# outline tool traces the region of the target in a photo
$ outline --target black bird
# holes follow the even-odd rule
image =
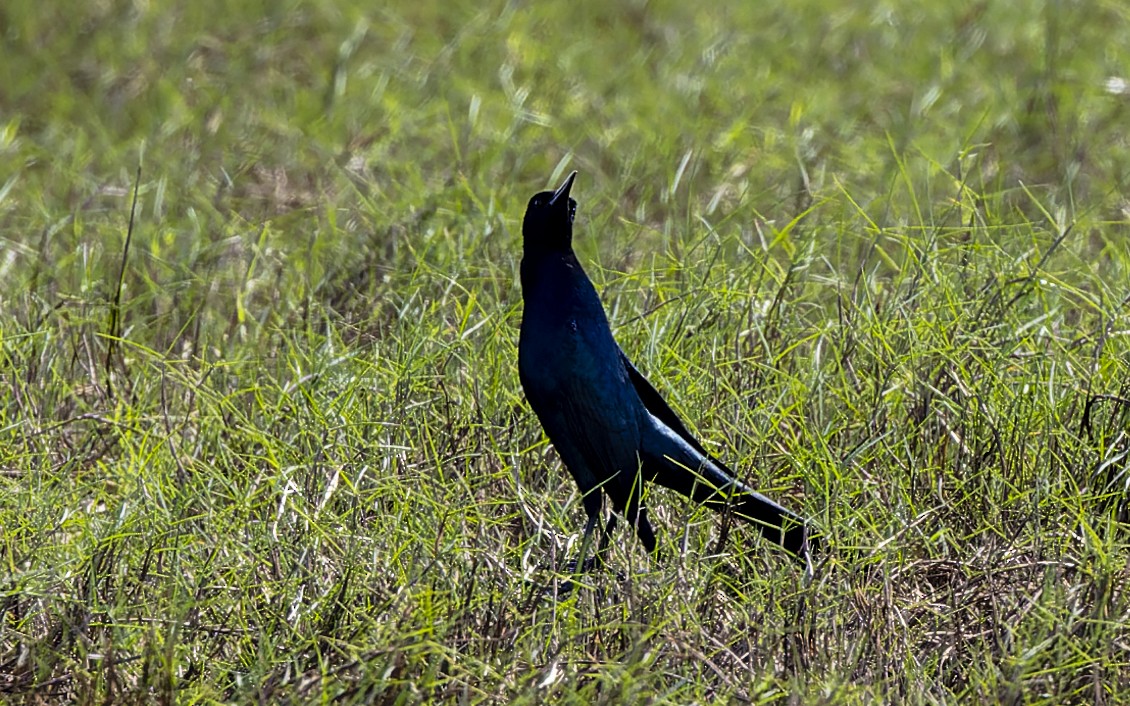
[[[569,196],[576,174],[574,170],[556,191],[538,193],[529,201],[523,222],[523,254],[521,276],[524,307],[519,346],[519,375],[528,401],[581,491],[587,516],[578,568],[583,568],[592,533],[602,514],[602,490],[611,498],[613,509],[636,527],[637,535],[649,553],[655,552],[656,538],[641,501],[642,481],[655,481],[719,512],[727,509],[754,524],[762,534],[805,562],[809,557],[809,529],[802,518],[736,480],[736,474],[702,447],[667,403],[624,354],[613,337],[598,294],[572,251],[572,227],[577,203]],[[617,518],[614,513],[604,530],[596,557],[599,562]]]

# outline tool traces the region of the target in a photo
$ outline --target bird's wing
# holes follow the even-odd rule
[[[664,478],[683,475],[680,469],[684,466],[705,473],[711,483],[716,487],[731,485],[738,490],[752,492],[749,488],[739,481],[736,472],[707,451],[702,445],[687,429],[684,423],[659,393],[631,362],[621,349],[620,358],[640,399],[649,413],[653,416],[675,436],[682,440],[695,453],[687,457],[671,448],[642,449],[654,456],[653,462],[671,469],[668,473],[659,475]],[[666,451],[671,451],[670,458],[664,458]],[[682,459],[672,465],[672,459]],[[661,484],[668,485],[661,480]]]
[[[619,352],[620,358],[628,373],[629,378],[639,397],[648,411],[655,417],[674,432],[690,446],[704,456],[717,462],[694,437],[686,428],[682,421],[661,395],[632,363],[621,348]]]
[[[526,372],[520,368],[519,372],[527,398],[547,435],[584,494],[618,477],[620,469],[635,468],[638,463],[639,432],[633,417],[625,413],[617,413],[618,401],[607,397],[607,392],[616,386],[587,386],[573,376],[567,376],[560,388],[550,395],[537,381],[528,379]]]
[[[718,510],[730,507],[738,514],[754,522],[763,534],[803,560],[807,538],[807,528],[802,518],[739,481],[734,471],[706,451],[690,433],[677,415],[655,389],[633,365],[621,349],[620,356],[635,389],[647,409],[665,428],[654,427],[645,435],[641,460],[648,466],[655,481]],[[719,494],[718,489],[728,489]]]

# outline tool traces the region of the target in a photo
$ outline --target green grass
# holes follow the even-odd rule
[[[234,3],[13,2],[0,7],[0,638],[0,698],[15,703],[415,702],[1130,703],[1127,464],[1130,422],[1130,152],[1127,142],[1130,12],[1120,3],[810,3],[567,2]],[[578,168],[576,250],[602,294],[621,345],[705,441],[762,491],[816,519],[831,543],[811,581],[746,527],[731,526],[659,489],[649,497],[665,560],[656,564],[623,529],[608,568],[570,596],[553,596],[584,519],[577,493],[525,402],[516,374],[521,216],[528,196]],[[139,192],[131,242],[125,245],[134,186]]]

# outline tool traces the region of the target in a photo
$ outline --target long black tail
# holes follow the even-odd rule
[[[754,525],[765,538],[779,545],[803,562],[816,547],[817,539],[803,518],[733,478],[726,467],[708,456],[695,473],[688,469],[691,465],[679,463],[669,457],[660,460],[653,457],[644,462],[644,473],[656,482],[718,512],[729,512]]]
[[[801,517],[755,491],[743,487],[736,496],[731,497],[729,504],[734,514],[753,523],[766,538],[780,545],[799,559],[806,560],[812,551],[816,549],[817,537],[811,533],[811,528]],[[711,507],[718,507],[715,502]]]

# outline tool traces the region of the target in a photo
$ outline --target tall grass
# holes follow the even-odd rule
[[[677,3],[351,3],[317,1],[284,3],[6,3],[0,14],[6,44],[0,79],[0,693],[15,703],[448,702],[1124,703],[1129,688],[1126,507],[1130,382],[1126,111],[1130,12],[1115,4],[999,4]],[[617,535],[607,569],[564,591],[584,516],[574,487],[524,401],[516,375],[518,224],[527,197],[576,167],[577,251],[602,294],[621,345],[708,444],[764,492],[815,519],[830,541],[811,581],[752,533],[657,489],[648,497],[665,561],[651,561],[626,530]]]

